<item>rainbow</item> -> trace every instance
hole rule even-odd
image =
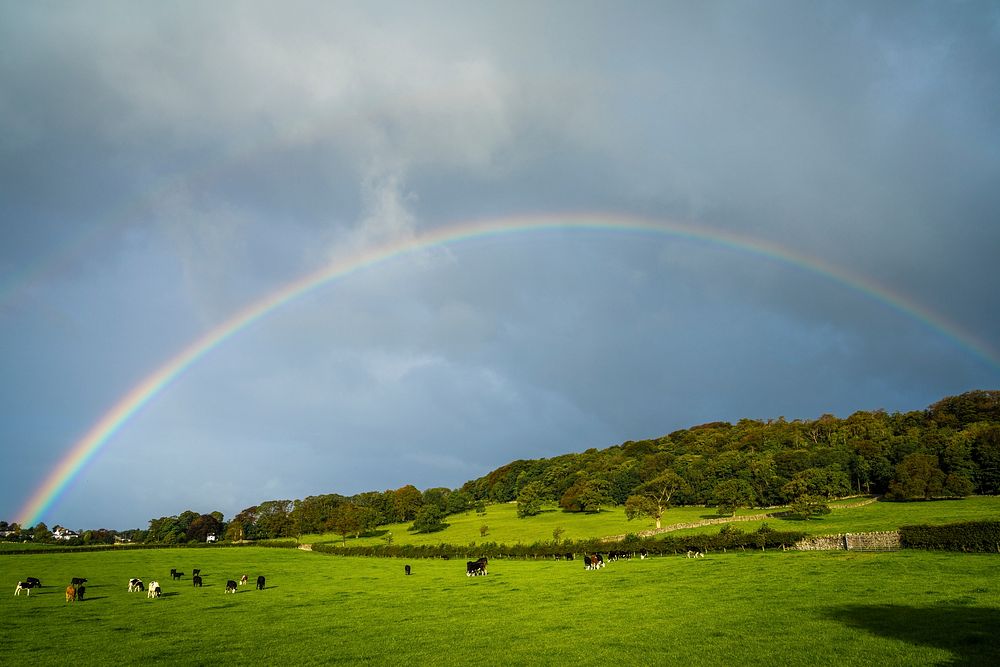
[[[996,368],[1000,368],[997,353],[975,337],[909,299],[865,278],[853,275],[829,263],[762,240],[688,224],[653,220],[618,214],[558,214],[476,221],[428,230],[409,238],[366,250],[351,257],[335,261],[280,288],[233,315],[202,335],[160,366],[129,391],[76,442],[31,495],[17,514],[17,522],[24,526],[33,525],[49,512],[72,482],[126,423],[190,366],[240,332],[285,304],[310,291],[354,273],[418,251],[455,244],[469,240],[555,230],[637,232],[705,242],[767,258],[817,274],[861,293],[920,322],[957,343]]]

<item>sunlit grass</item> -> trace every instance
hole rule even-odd
[[[594,514],[570,513],[550,506],[540,515],[523,519],[517,518],[515,502],[488,506],[486,515],[478,515],[473,511],[447,517],[448,528],[437,533],[419,534],[408,531],[410,523],[394,524],[381,527],[371,535],[347,539],[348,546],[366,546],[383,544],[390,533],[394,544],[436,545],[442,543],[461,545],[490,542],[509,544],[552,541],[554,528],[564,528],[561,539],[578,540],[641,532],[655,527],[654,521],[646,518],[629,521],[622,507],[611,507]],[[974,496],[965,499],[899,503],[877,502],[859,507],[849,507],[863,498],[831,503],[832,513],[806,521],[792,518],[768,518],[765,523],[777,530],[802,531],[814,535],[891,530],[910,524],[937,524],[975,520],[995,520],[1000,518],[1000,497]],[[712,507],[676,507],[667,511],[661,523],[664,527],[710,519],[721,519]],[[340,535],[301,535],[302,543],[342,543]],[[711,525],[669,533],[680,535],[718,532],[721,525]],[[739,509],[736,517],[778,512],[782,509],[750,509]],[[734,522],[741,531],[755,531],[763,521]],[[479,529],[485,524],[489,532],[484,537]]]
[[[0,636],[5,664],[87,664],[163,662],[178,664],[627,664],[825,664],[835,657],[839,664],[997,664],[1000,646],[992,630],[1000,625],[1000,560],[997,556],[903,551],[891,554],[790,552],[710,554],[706,559],[663,557],[613,563],[598,572],[585,572],[580,561],[492,561],[486,577],[466,578],[462,561],[412,560],[413,576],[403,575],[403,560],[348,558],[293,550],[217,549],[0,556],[0,581],[12,581],[33,574],[47,585],[29,598],[0,595]],[[156,601],[125,591],[129,576],[158,577],[167,595]],[[244,585],[235,596],[223,593],[225,580],[243,573],[267,575],[268,588],[260,592]],[[62,598],[65,583],[72,576],[88,576],[89,600],[69,605]],[[200,590],[190,586],[190,568],[202,568],[207,584]],[[171,566],[189,573],[182,582],[169,581]]]

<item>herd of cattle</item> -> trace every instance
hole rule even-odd
[[[648,554],[646,549],[642,549],[638,552],[624,551],[609,551],[606,557],[599,553],[583,553],[585,570],[596,570],[604,567],[607,562],[630,559],[637,556],[644,560]],[[147,598],[159,598],[163,591],[158,581],[151,581],[147,585],[139,578],[130,578],[128,584],[128,593],[147,591]],[[74,577],[66,590],[66,602],[84,600],[87,579]],[[467,561],[467,577],[488,575],[488,558],[482,557],[475,561]],[[41,588],[40,579],[28,576],[24,581],[18,581],[14,594],[19,595],[24,590],[29,597],[32,588]],[[249,583],[249,575],[243,574],[238,580],[227,580],[225,593],[236,593],[239,586]],[[202,587],[202,579],[200,569],[192,569],[192,584],[196,587]],[[689,550],[685,556],[689,558],[699,558],[705,556],[701,550]],[[182,572],[178,572],[175,568],[170,570],[171,580],[181,580],[186,574]],[[265,577],[261,575],[256,578],[256,590],[265,590]],[[573,553],[555,556],[560,560],[576,560]],[[405,575],[411,575],[411,567],[408,563],[405,567]]]
[[[162,594],[162,588],[157,580],[150,581],[148,585],[138,578],[131,578],[128,583],[127,592],[147,592],[147,598],[159,598]],[[73,577],[65,592],[66,602],[83,601],[86,591],[85,583],[89,580],[85,578]],[[23,581],[18,581],[14,594],[19,596],[23,590],[29,597],[32,588],[42,588],[40,580],[34,577],[28,577]],[[239,585],[247,584],[249,580],[248,574],[243,574],[238,583],[234,580],[227,580],[225,593],[235,593]],[[202,587],[203,580],[200,573],[200,569],[192,569],[192,584],[196,587]],[[256,590],[265,590],[265,577],[261,575],[256,578]],[[178,572],[175,568],[170,570],[171,580],[180,580],[186,574],[182,572]]]

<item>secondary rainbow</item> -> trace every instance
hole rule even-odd
[[[997,353],[968,333],[913,301],[865,278],[853,275],[829,263],[765,241],[705,227],[673,222],[659,221],[618,214],[559,214],[477,221],[429,230],[406,239],[367,250],[352,257],[336,261],[280,288],[235,314],[195,340],[131,389],[75,443],[23,505],[16,519],[23,526],[33,525],[47,513],[86,466],[125,424],[186,369],[227,340],[281,306],[310,291],[353,273],[410,253],[473,239],[555,230],[638,232],[706,242],[782,262],[822,276],[862,293],[922,323],[957,343],[996,368],[1000,369]]]

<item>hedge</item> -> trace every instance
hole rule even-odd
[[[1000,552],[1000,521],[977,521],[932,526],[928,525],[920,525],[904,526],[900,528],[901,547],[905,548],[973,552]]]

